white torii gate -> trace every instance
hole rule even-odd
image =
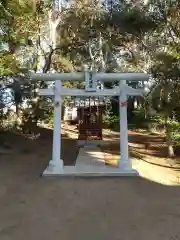
[[[81,175],[112,176],[127,176],[138,175],[137,171],[132,168],[132,163],[129,158],[128,145],[128,135],[127,112],[127,96],[137,96],[142,94],[142,90],[129,87],[126,83],[126,81],[147,81],[149,77],[147,74],[141,73],[95,73],[87,72],[83,73],[77,72],[79,73],[50,73],[46,74],[42,73],[31,73],[30,77],[32,81],[55,81],[55,87],[53,88],[41,89],[39,94],[43,96],[54,96],[54,120],[53,143],[52,159],[49,164],[49,165],[42,175],[50,176],[57,175]],[[117,168],[113,168],[105,166],[103,169],[88,169],[83,168],[79,170],[74,166],[64,166],[63,161],[61,158],[61,107],[62,103],[61,98],[63,96],[119,96],[120,116],[120,139],[121,157]],[[68,81],[66,80],[77,81],[85,81],[85,89],[68,88],[62,86],[62,81]],[[112,89],[97,89],[96,86],[97,81],[107,82],[115,82],[119,81],[119,86]]]

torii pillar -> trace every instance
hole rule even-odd
[[[133,170],[132,167],[132,163],[129,157],[128,144],[128,132],[127,113],[127,96],[125,88],[126,86],[126,80],[121,80],[119,84],[120,88],[119,104],[120,122],[120,159],[118,163],[118,168],[121,169],[129,171]]]
[[[62,102],[60,92],[61,92],[61,88],[62,84],[60,80],[56,80],[55,82],[54,93],[54,121],[53,140],[53,144],[52,159],[49,164],[48,168],[45,170],[43,174],[46,175],[46,173],[52,172],[54,174],[58,174],[64,171],[63,169],[64,165],[63,161],[61,158],[61,114],[62,108],[61,110]]]

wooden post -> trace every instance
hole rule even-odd
[[[54,101],[54,120],[53,139],[53,146],[52,159],[49,164],[49,166],[45,171],[43,174],[43,175],[58,174],[63,172],[63,160],[61,160],[61,95],[60,97],[61,89],[61,82],[60,80],[56,80],[55,82]]]
[[[126,85],[126,80],[121,80],[120,83],[120,95],[119,100],[120,118],[120,156],[121,154],[120,160],[118,166],[120,169],[131,170],[132,170],[132,165],[129,158],[128,145],[128,133],[127,114],[127,95],[124,88]]]

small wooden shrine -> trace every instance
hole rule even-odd
[[[80,140],[102,140],[102,132],[103,120],[104,102],[97,98],[95,99],[90,98],[83,101],[80,101],[80,102],[79,106],[77,106],[78,126],[79,133],[78,138]]]

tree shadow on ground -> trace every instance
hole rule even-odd
[[[46,166],[51,159],[52,155],[53,130],[39,127],[36,132],[37,137],[32,137],[32,134],[24,134],[20,132],[4,132],[0,134],[1,144],[2,142],[11,147],[10,151],[5,156],[4,154],[0,152],[1,159],[6,159],[10,158],[17,159],[19,158],[24,159],[31,157],[32,157],[31,161],[35,161],[33,159],[34,158],[38,161],[44,160],[46,164]],[[62,134],[62,138],[61,157],[63,160],[65,165],[74,165],[76,160],[76,159],[79,149],[75,140],[67,138],[67,134]]]
[[[140,134],[136,133],[134,134],[129,135],[129,148],[130,156],[140,160],[142,161],[143,160],[149,163],[159,166],[176,169],[180,169],[180,148],[179,146],[175,147],[176,158],[169,158],[168,155],[168,150],[165,143],[165,138],[158,135],[153,136],[145,134]],[[119,141],[115,143],[113,142],[103,145],[105,146],[101,146],[102,150],[106,153],[107,157],[111,161],[110,159],[114,159],[115,157],[120,155],[120,146]]]

